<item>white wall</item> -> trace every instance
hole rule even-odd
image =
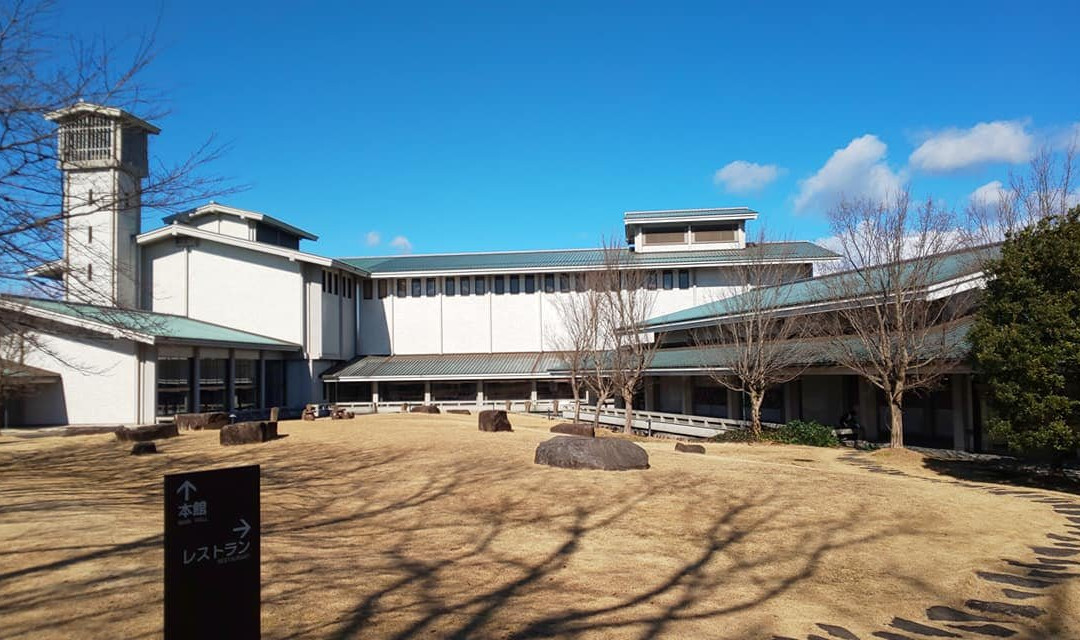
[[[23,406],[28,425],[58,424],[133,424],[141,421],[137,409],[139,393],[145,398],[147,393],[139,388],[139,363],[136,353],[136,345],[132,341],[42,334],[40,338],[44,350],[34,349],[27,354],[26,364],[61,374],[62,382],[53,392],[26,397]],[[151,366],[150,384],[156,385]]]
[[[203,230],[246,240],[254,240],[249,221],[231,215],[215,214],[197,216],[192,221],[190,225]]]

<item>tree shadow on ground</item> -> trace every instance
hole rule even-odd
[[[1080,483],[1066,475],[1049,473],[1047,468],[1015,461],[954,460],[926,457],[923,464],[929,470],[958,480],[1047,490],[1080,495]]]

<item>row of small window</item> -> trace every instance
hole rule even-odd
[[[584,292],[588,286],[586,274],[535,274],[515,275],[504,276],[488,276],[398,279],[394,280],[396,297],[433,297],[441,293],[446,296],[486,295],[490,291],[496,295],[511,294],[533,294],[540,288],[546,293],[566,293],[571,291]],[[660,272],[652,271],[646,275],[646,288],[653,290],[661,287],[666,290],[690,288],[690,270],[665,270]],[[377,291],[379,299],[389,297],[391,289],[389,280],[377,280]],[[372,280],[364,280],[363,285],[363,299],[372,299],[375,294],[375,286]],[[443,285],[440,291],[440,279]]]
[[[322,273],[322,292],[334,295],[340,295],[351,300],[354,296],[355,282],[353,278],[324,270]],[[370,280],[364,283],[369,284]]]

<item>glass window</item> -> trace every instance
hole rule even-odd
[[[564,293],[569,292],[570,288],[570,275],[563,273],[565,274],[559,274],[559,291]]]
[[[248,409],[255,408],[258,403],[258,394],[259,382],[258,378],[259,366],[259,361],[255,359],[235,359],[234,364],[234,381],[233,385],[234,395],[234,408],[239,409]]]
[[[413,278],[411,281],[411,291],[412,297],[420,297],[422,292],[422,286],[420,278]]]
[[[658,286],[658,280],[656,271],[648,271],[646,279],[646,288],[650,290],[656,290]]]
[[[364,280],[362,285],[363,289],[363,298],[369,300],[373,298],[373,284],[371,280]]]
[[[500,275],[501,276],[493,276],[493,289],[495,294],[500,295],[505,294],[505,277]]]
[[[437,292],[437,283],[436,278],[426,278],[426,295],[429,297],[434,297]]]
[[[689,289],[690,285],[690,275],[689,270],[682,269],[678,273],[678,285],[679,289]]]
[[[325,292],[328,290],[328,273],[324,270],[322,273],[322,291]]]
[[[447,296],[454,296],[456,287],[456,278],[450,277],[446,277],[444,284],[444,294]]]
[[[530,274],[525,276],[525,293],[530,294],[535,293],[536,289],[535,276]]]
[[[396,296],[402,298],[407,297],[408,289],[408,284],[406,279],[397,279]]]
[[[510,294],[519,294],[521,290],[520,285],[520,276],[515,274],[509,276],[510,284]]]
[[[486,278],[483,276],[476,276],[474,279],[474,295],[484,295],[486,292]]]
[[[157,416],[167,416],[190,412],[191,390],[191,372],[192,360],[188,358],[170,358],[164,357],[158,359],[157,370]]]
[[[674,288],[673,272],[669,270],[662,271],[663,283],[663,290],[670,290]]]
[[[332,293],[336,295],[339,293],[339,276],[336,274],[332,274],[332,283],[333,289]]]
[[[378,283],[378,298],[382,299],[387,297],[389,292],[388,280],[379,280]]]
[[[471,283],[470,278],[466,276],[460,279],[460,295],[465,296],[470,295],[471,291]]]
[[[544,293],[554,293],[555,289],[555,278],[554,274],[544,274]]]

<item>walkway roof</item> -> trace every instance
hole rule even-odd
[[[324,379],[344,381],[387,380],[398,380],[407,381],[464,379],[462,380],[492,379],[553,378],[552,372],[563,365],[558,355],[550,353],[525,352],[521,353],[495,353],[427,355],[366,356],[358,358],[329,370],[322,375]]]
[[[876,270],[886,276],[885,268],[869,268],[857,276],[851,271],[828,274],[785,284],[767,287],[653,318],[644,325],[654,331],[677,330],[714,323],[754,312],[764,306],[771,310],[796,309],[808,312],[830,306],[856,300],[860,297],[877,293],[867,288],[861,291],[857,288],[873,278]],[[952,285],[961,281],[981,278],[984,263],[998,255],[1001,245],[992,245],[942,254],[927,275],[924,283],[928,290]]]
[[[5,295],[0,298],[0,308],[26,314],[34,317],[80,327],[149,344],[185,344],[288,351],[299,350],[301,346],[273,338],[242,331],[216,324],[176,315],[35,298]]]

